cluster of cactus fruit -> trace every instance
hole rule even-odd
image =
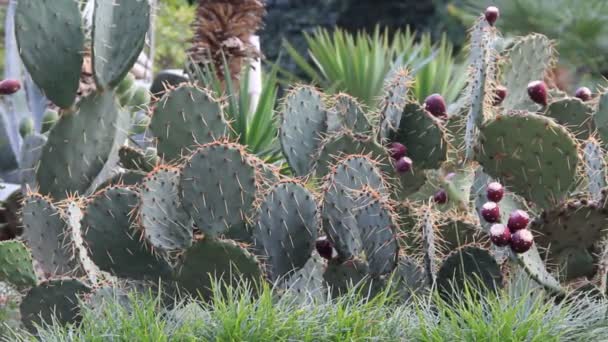
[[[478,20],[471,33],[470,81],[459,102],[448,106],[437,93],[420,105],[409,98],[410,77],[405,70],[393,73],[386,79],[384,99],[378,113],[367,112],[349,95],[326,96],[310,86],[295,86],[283,100],[278,138],[292,174],[287,176],[230,140],[231,123],[224,119],[222,100],[191,82],[172,86],[150,105],[146,134],[152,137],[156,147],[143,149],[126,142],[131,119],[124,98],[124,78],[140,51],[147,27],[148,1],[96,2],[92,42],[96,88],[94,93],[75,101],[83,40],[77,4],[71,0],[48,2],[21,0],[18,5],[18,32],[23,58],[36,83],[59,108],[58,119],[44,136],[31,143],[28,167],[23,167],[22,235],[18,240],[0,242],[0,279],[27,291],[20,308],[25,326],[32,329],[55,313],[63,323],[78,320],[78,297],[91,305],[120,279],[167,283],[194,296],[208,297],[213,275],[231,285],[240,280],[273,282],[282,293],[323,298],[326,291],[337,297],[355,283],[371,294],[391,286],[406,298],[419,291],[435,287],[447,295],[468,280],[479,280],[489,289],[501,287],[510,267],[522,267],[545,288],[559,294],[586,278],[585,286],[605,287],[607,269],[601,260],[606,216],[606,172],[603,140],[608,141],[608,94],[601,94],[593,106],[552,89],[546,92],[552,101],[539,101],[525,86],[544,76],[552,61],[552,43],[540,34],[521,38],[506,48],[493,25],[498,18],[498,9],[490,9]],[[62,67],[56,70],[43,68],[50,56],[35,51],[62,52]],[[561,269],[547,268],[537,248],[547,248],[549,261]],[[30,28],[38,18],[46,18],[44,35]],[[68,35],[48,37],[59,30],[68,27]]]

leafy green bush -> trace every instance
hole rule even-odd
[[[161,0],[158,5],[158,9],[155,26],[156,34],[155,70],[160,70],[170,68],[180,67],[186,63],[186,49],[193,34],[190,25],[194,19],[195,15],[195,7],[190,4],[185,0]]]
[[[311,34],[305,33],[305,38],[308,44],[311,62],[297,51],[289,42],[285,41],[286,50],[291,57],[310,79],[329,92],[345,92],[357,98],[367,106],[374,108],[382,91],[384,79],[391,69],[399,67],[406,67],[413,72],[415,88],[414,94],[420,100],[433,93],[442,93],[448,102],[453,102],[466,82],[466,74],[463,68],[456,63],[452,55],[453,48],[450,42],[444,36],[438,44],[433,44],[429,34],[423,34],[420,38],[420,42],[416,42],[416,34],[408,29],[402,32],[395,32],[391,39],[387,30],[382,31],[378,26],[372,34],[361,32],[351,34],[340,29],[330,32],[325,29],[318,29]]]

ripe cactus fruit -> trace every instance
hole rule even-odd
[[[482,206],[481,210],[481,214],[485,221],[489,223],[494,223],[499,221],[500,219],[500,210],[498,205],[494,202],[487,202]]]
[[[404,156],[395,161],[395,171],[398,173],[405,173],[410,172],[412,168],[413,162],[409,157]]]
[[[520,229],[511,234],[511,239],[510,244],[511,248],[514,252],[519,254],[527,252],[532,246],[534,241],[532,233],[526,229]]]
[[[486,196],[489,201],[497,203],[501,201],[504,195],[504,188],[501,183],[495,182],[489,183],[486,189]]]
[[[533,81],[528,84],[527,89],[528,94],[531,100],[540,105],[546,106],[548,102],[548,92],[546,84],[542,81]]]
[[[1,81],[0,82],[0,95],[10,95],[15,93],[21,89],[21,84],[19,80],[11,79],[6,79]]]
[[[505,225],[501,224],[493,224],[490,229],[490,239],[495,245],[499,247],[503,247],[509,245],[511,238],[511,233],[509,229]]]
[[[432,94],[427,97],[424,102],[424,109],[430,113],[434,116],[442,119],[447,118],[447,108],[444,98],[439,94]]]
[[[511,232],[513,233],[519,230],[524,229],[527,227],[530,221],[529,215],[525,211],[521,210],[515,210],[510,214],[507,225]]]
[[[577,89],[574,96],[580,99],[585,102],[590,100],[592,96],[592,94],[591,90],[587,87],[581,87]]]
[[[440,204],[444,204],[448,202],[448,195],[445,189],[440,189],[434,194],[433,199],[435,203]]]
[[[491,6],[487,7],[484,13],[485,18],[490,25],[493,26],[499,17],[500,13],[498,8],[494,6]]]
[[[497,86],[495,90],[493,106],[498,106],[503,103],[503,102],[507,96],[508,92],[507,88],[503,86]]]
[[[388,149],[391,157],[395,160],[397,160],[407,155],[407,148],[403,144],[396,142],[392,142],[394,143],[390,143]]]

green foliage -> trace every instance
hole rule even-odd
[[[412,70],[414,82],[414,96],[420,101],[432,93],[441,93],[449,103],[455,101],[466,80],[464,69],[454,61],[452,44],[443,36],[440,42],[433,44],[429,34],[423,34],[420,38],[420,42],[416,42],[416,33],[409,30],[395,32],[390,39],[387,30],[382,31],[378,26],[372,34],[360,32],[354,35],[338,29],[332,32],[319,28],[311,34],[305,33],[305,37],[308,44],[310,59],[300,54],[286,41],[285,46],[287,51],[307,77],[327,91],[332,93],[345,92],[353,96],[370,108],[375,108],[386,78],[390,71],[403,67]]]
[[[156,32],[155,61],[154,60],[155,71],[173,68],[184,65],[187,61],[186,48],[193,34],[190,24],[195,19],[195,7],[186,0],[163,0],[158,3],[155,26]]]

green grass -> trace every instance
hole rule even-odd
[[[448,302],[435,295],[422,297],[411,303],[398,303],[389,295],[381,295],[370,301],[360,300],[356,294],[351,294],[334,301],[322,303],[302,303],[286,297],[278,299],[270,288],[266,287],[255,300],[247,290],[216,291],[213,300],[208,303],[182,302],[170,310],[163,309],[159,298],[151,295],[129,294],[129,306],[110,301],[100,310],[84,310],[82,324],[77,327],[61,327],[57,325],[46,327],[39,333],[42,341],[303,341],[544,341],[583,341],[596,340],[606,332],[605,312],[608,307],[607,302],[592,302],[588,297],[558,304],[526,281],[516,280],[509,289],[477,301],[477,291],[468,290],[457,300]],[[15,332],[6,340],[15,341],[35,341],[34,337],[23,332]]]

